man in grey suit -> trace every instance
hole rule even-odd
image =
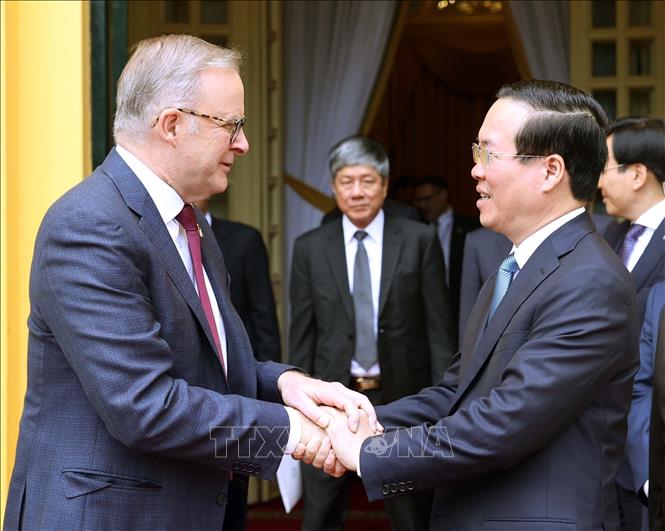
[[[330,428],[334,451],[348,469],[358,469],[370,500],[384,499],[436,487],[430,529],[464,531],[574,531],[618,531],[618,512],[613,482],[622,455],[633,377],[637,368],[637,310],[634,290],[629,274],[594,226],[584,208],[594,190],[607,158],[603,127],[607,121],[603,109],[590,95],[562,83],[531,80],[504,86],[486,116],[472,150],[481,224],[506,236],[514,245],[494,276],[483,287],[471,315],[461,350],[439,384],[376,410],[386,433],[364,438],[363,430],[351,435],[336,417]]]
[[[59,199],[47,212],[37,237],[30,282],[28,385],[5,516],[4,529],[140,529],[244,529],[247,476],[273,478],[285,450],[339,475],[343,470],[335,464],[324,433],[291,405],[323,425],[327,420],[317,403],[333,403],[347,411],[352,428],[361,406],[372,415],[374,411],[365,397],[336,385],[317,382],[289,366],[255,361],[244,328],[230,301],[227,271],[210,227],[190,203],[227,189],[227,176],[237,156],[245,155],[249,146],[243,131],[244,101],[238,53],[186,35],[169,35],[140,42],[120,77],[115,130],[116,146],[94,173]]]
[[[451,319],[441,246],[432,228],[411,220],[385,215],[382,209],[389,175],[388,157],[381,145],[369,138],[351,137],[339,142],[330,152],[329,160],[335,197],[343,216],[299,237],[294,246],[290,287],[292,318],[290,332],[290,362],[303,368],[316,377],[344,383],[366,394],[374,404],[381,404],[414,393],[440,379],[451,358]],[[346,478],[337,480],[308,467],[304,471],[304,530],[342,529],[347,489]],[[432,493],[421,493],[415,496],[389,502],[388,509],[393,528],[402,531],[421,529],[427,525]]]
[[[625,218],[624,222],[611,227],[607,234],[608,241],[631,273],[637,291],[640,325],[643,319],[647,299],[651,289],[657,282],[665,280],[665,192],[663,188],[665,181],[665,121],[641,116],[617,119],[607,129],[608,163],[599,180],[599,185],[608,213]],[[644,445],[639,442],[643,436],[635,423],[629,424],[626,450],[627,454],[617,476],[617,492],[623,531],[648,530],[647,511],[640,503],[640,499],[646,503],[645,483],[648,477],[647,460]],[[639,408],[637,412],[648,415],[649,409]],[[643,418],[637,424],[648,425],[648,418]]]

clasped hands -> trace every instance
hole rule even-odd
[[[278,381],[278,387],[285,404],[298,410],[301,418],[301,437],[292,457],[322,470],[331,476],[340,477],[347,471],[356,471],[362,443],[366,438],[383,432],[382,426],[378,423],[374,409],[366,396],[351,390],[336,382],[326,382],[309,377],[299,371],[287,371],[281,375]]]

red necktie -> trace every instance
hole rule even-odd
[[[200,229],[193,208],[190,204],[185,204],[182,210],[175,218],[185,229],[192,261],[199,298],[213,336],[217,349],[220,362],[226,375],[226,368],[224,363],[220,339],[211,304],[205,283],[202,262],[200,235]]]

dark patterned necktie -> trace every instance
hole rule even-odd
[[[182,225],[186,232],[190,252],[193,266],[195,279],[199,297],[205,315],[212,333],[217,349],[219,359],[225,374],[226,372],[219,335],[204,277],[201,250],[200,231],[192,205],[185,204],[180,213],[176,216],[176,220]]]
[[[618,252],[619,257],[625,266],[627,266],[635,244],[646,228],[645,226],[638,224],[631,224],[630,228],[629,228]]]

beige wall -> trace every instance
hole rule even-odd
[[[47,208],[66,190],[81,180],[90,170],[90,143],[89,6],[87,2],[71,1],[18,1],[3,1],[0,5],[1,90],[0,127],[0,153],[1,199],[0,210],[1,244],[1,321],[0,325],[1,397],[1,500],[3,518],[9,480],[15,457],[15,448],[26,383],[27,318],[29,311],[28,289],[29,271],[36,232]]]

